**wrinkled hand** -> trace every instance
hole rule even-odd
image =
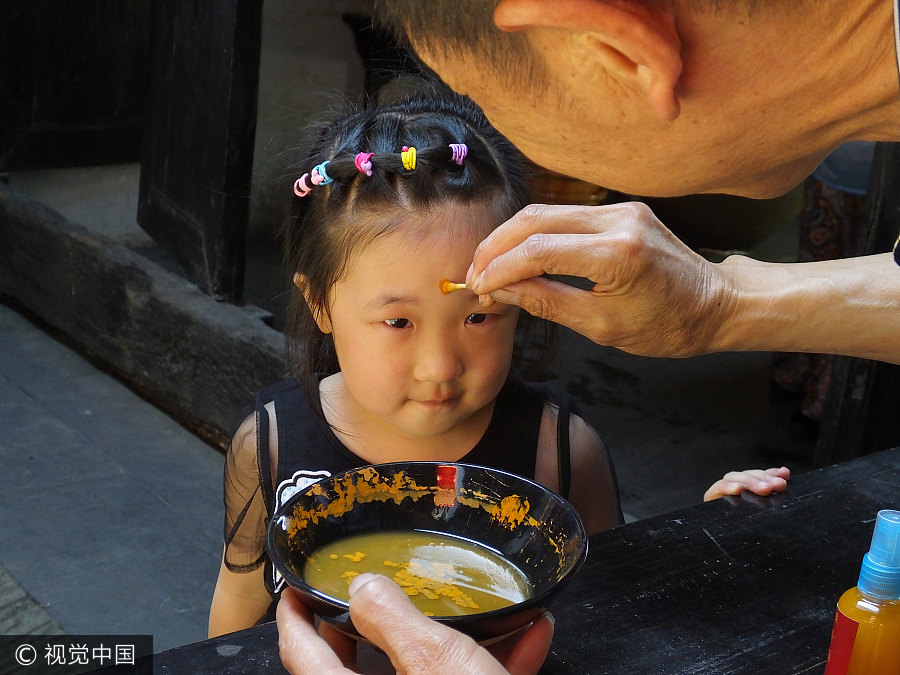
[[[565,325],[600,344],[615,346],[627,352],[649,356],[689,356],[706,352],[723,314],[729,310],[730,284],[714,265],[686,247],[653,214],[647,206],[638,202],[595,207],[530,205],[494,231],[479,245],[465,282],[487,304],[496,301],[518,305],[531,314]],[[565,275],[590,279],[593,288],[581,289],[547,278],[542,274]]]
[[[357,630],[386,653],[398,673],[446,675],[469,673],[476,675],[533,675],[538,672],[548,652],[553,633],[553,620],[544,614],[526,631],[491,649],[502,658],[502,663],[467,636],[428,618],[415,608],[400,588],[386,577],[362,573],[350,585],[350,615]],[[293,590],[288,588],[283,592],[277,608],[280,655],[285,668],[295,675],[349,674],[354,672],[356,643],[323,623],[323,636],[319,635],[314,627],[313,616]]]
[[[721,479],[710,486],[704,495],[704,501],[710,501],[728,495],[737,495],[746,490],[762,496],[767,496],[773,493],[783,492],[787,485],[787,481],[790,477],[790,470],[784,466],[765,470],[757,469],[729,472]]]

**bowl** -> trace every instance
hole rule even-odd
[[[297,589],[314,613],[348,635],[360,638],[351,621],[348,602],[312,587],[303,577],[304,564],[320,547],[353,535],[382,531],[425,531],[469,540],[494,551],[524,574],[531,588],[530,596],[509,606],[480,613],[432,617],[486,644],[528,625],[543,612],[548,603],[577,572],[587,555],[587,533],[576,511],[564,498],[531,480],[495,469],[462,463],[400,462],[367,466],[324,478],[295,494],[273,513],[266,538],[270,558],[287,583]]]

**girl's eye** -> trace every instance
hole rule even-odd
[[[487,314],[481,313],[475,313],[467,316],[466,322],[470,324],[480,324],[484,322],[487,318]]]
[[[384,321],[384,323],[393,328],[406,328],[410,323],[408,319],[402,318],[396,318],[394,319],[389,319]]]

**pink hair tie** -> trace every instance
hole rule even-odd
[[[373,155],[373,153],[360,152],[355,156],[354,163],[356,167],[360,172],[365,174],[370,177],[373,175],[371,159]]]
[[[450,144],[449,146],[452,151],[452,159],[457,165],[462,166],[463,162],[467,155],[468,149],[466,144]]]
[[[300,178],[295,181],[294,186],[294,191],[297,196],[302,198],[309,194],[312,189],[307,185],[306,180],[309,175],[308,173],[304,173]]]

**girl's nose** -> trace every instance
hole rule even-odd
[[[464,368],[463,362],[454,340],[446,334],[438,334],[421,342],[417,351],[414,376],[418,381],[438,383],[448,382],[457,379],[462,375]]]

